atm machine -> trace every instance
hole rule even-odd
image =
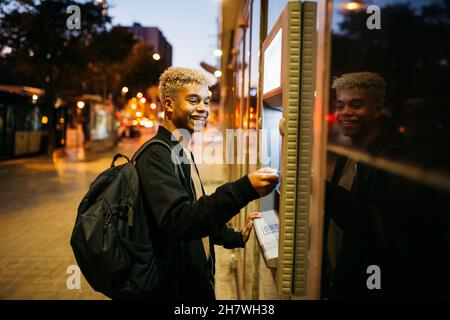
[[[316,3],[295,1],[287,4],[279,19],[262,45],[261,88],[259,127],[262,132],[260,141],[261,165],[279,169],[280,183],[270,195],[260,200],[261,211],[274,213],[273,219],[278,219],[279,226],[278,243],[278,257],[271,266],[266,262],[267,267],[273,268],[279,296],[306,298],[309,225],[309,207],[311,175],[312,113],[314,101],[315,69]],[[264,253],[264,245],[260,248]]]

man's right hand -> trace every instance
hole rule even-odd
[[[276,169],[268,168],[261,168],[247,175],[253,187],[258,194],[262,197],[270,194],[277,184],[278,182],[278,174]]]

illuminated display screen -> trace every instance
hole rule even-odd
[[[282,29],[280,28],[273,40],[264,53],[264,74],[263,91],[263,95],[281,86],[281,74],[282,40]]]

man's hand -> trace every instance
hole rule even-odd
[[[247,242],[250,236],[250,234],[253,228],[253,220],[259,218],[261,218],[261,213],[259,212],[254,212],[250,214],[249,213],[246,224],[242,231],[242,233],[243,239],[245,243]]]
[[[258,194],[262,197],[266,195],[270,194],[275,187],[278,182],[278,174],[276,169],[268,168],[261,168],[247,175],[253,187]]]

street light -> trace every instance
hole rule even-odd
[[[85,105],[86,104],[82,101],[78,101],[77,103],[77,107],[80,109],[83,109]]]
[[[154,53],[153,55],[153,59],[156,61],[160,60],[161,57],[160,56],[158,53]]]
[[[342,6],[343,9],[350,11],[355,11],[363,8],[363,5],[361,3],[353,1],[349,1],[351,2],[344,3]]]

